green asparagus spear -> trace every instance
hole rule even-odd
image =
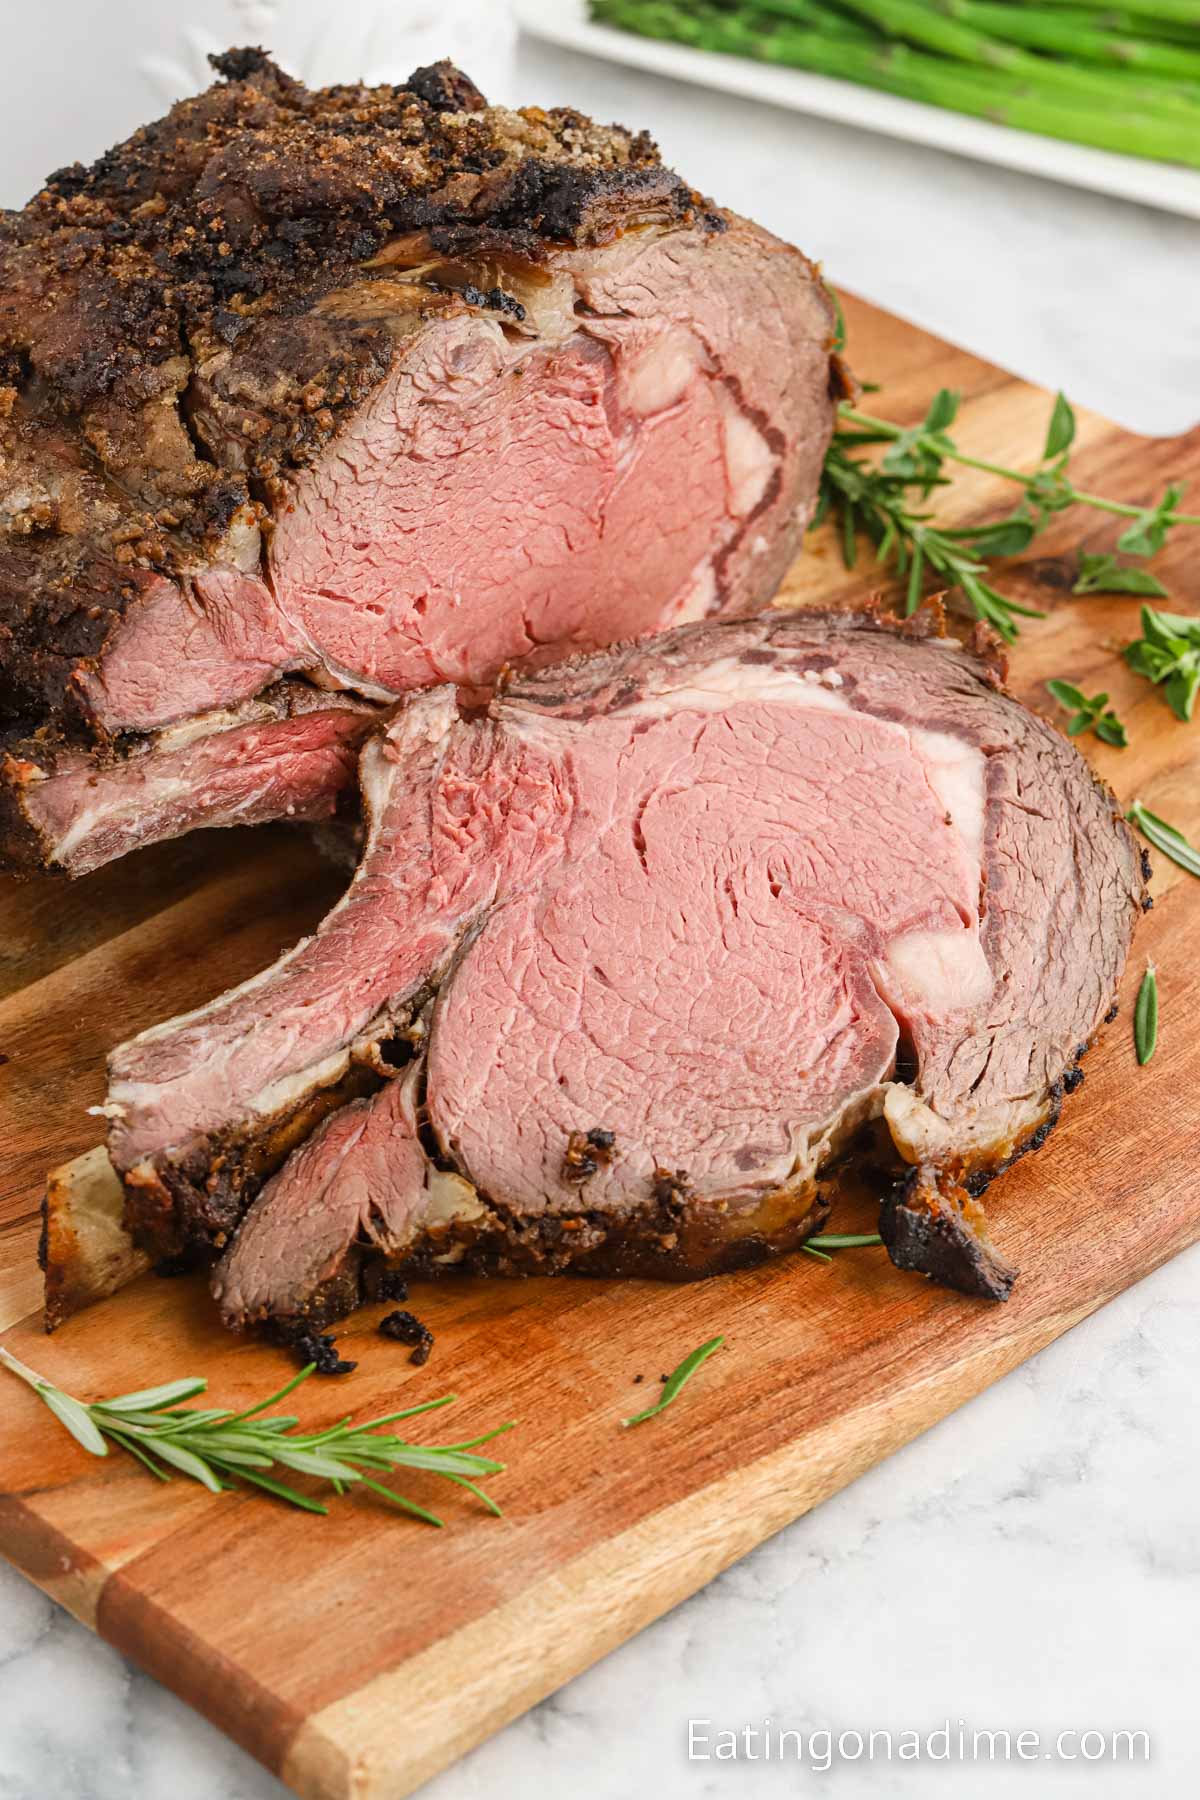
[[[1112,65],[1124,70],[1150,72],[1200,83],[1200,49],[1190,50],[1173,45],[1106,32],[1071,19],[1064,21],[1048,11],[985,0],[937,0],[937,4],[950,16],[985,33],[1032,48],[1059,53],[1080,61]]]
[[[947,14],[938,0],[931,6],[922,0],[844,0],[845,4],[889,34],[953,58],[1078,96],[1076,104],[1124,104],[1150,110],[1157,106],[1172,110],[1200,108],[1200,87],[1128,75],[1092,64],[1079,65],[1040,56],[993,38]],[[770,0],[755,0],[764,12],[775,10]]]
[[[1195,50],[1200,47],[1200,26],[1183,24],[1148,14],[1140,14],[1127,7],[1109,7],[1097,4],[1097,0],[1087,0],[1086,11],[1082,0],[1056,0],[1048,9],[1061,23],[1073,19],[1095,30],[1175,44]],[[1078,5],[1078,9],[1066,12],[1057,9]]]
[[[734,13],[711,5],[675,4],[670,0],[591,0],[593,17],[605,23],[653,37],[667,38],[699,48],[803,69],[1050,136],[1134,155],[1200,167],[1200,124],[1192,125],[1191,118],[1109,104],[1089,109],[1040,82],[950,62],[894,42],[864,42],[787,24],[770,23],[761,12]]]
[[[868,42],[874,34],[866,26],[837,8],[817,0],[754,0],[749,10],[763,13],[797,24],[806,25],[843,37],[852,37]]]
[[[1097,0],[1053,0],[1053,7],[1096,14],[1101,19],[1111,11],[1135,16],[1149,27],[1176,25],[1200,30],[1200,0],[1120,0],[1120,6],[1112,10],[1097,4]]]

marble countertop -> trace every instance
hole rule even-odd
[[[1200,1792],[1200,1739],[1195,1726],[1195,1619],[1200,1613],[1199,1487],[1200,1251],[1191,1252],[1143,1283],[766,1546],[431,1784],[427,1800],[518,1800],[537,1791],[608,1800],[653,1790],[658,1800],[809,1791],[825,1772],[759,1756],[716,1760],[717,1731],[764,1723],[799,1731],[893,1731],[893,1758],[835,1760],[826,1777],[839,1796],[1151,1794],[1163,1800]],[[831,279],[1148,434],[1185,430],[1200,417],[1199,236],[1195,223],[522,43],[512,73],[512,94],[648,124],[688,178],[819,255]],[[269,1800],[285,1790],[199,1718],[97,1641],[8,1568],[0,1565],[0,1800]],[[1085,1760],[1077,1737],[1051,1762],[1043,1750],[962,1775],[938,1760],[900,1760],[903,1736],[965,1729],[1022,1732],[1147,1731],[1150,1761]],[[708,1736],[709,1760],[688,1759],[689,1718]]]

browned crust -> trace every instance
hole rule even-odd
[[[0,865],[6,873],[26,877],[47,867],[53,847],[30,818],[25,805],[28,783],[37,766],[19,749],[13,752],[0,751]]]
[[[419,71],[405,86],[339,86],[311,91],[282,72],[262,51],[242,50],[212,59],[223,80],[113,148],[88,169],[78,164],[57,171],[24,210],[0,224],[0,353],[53,385],[58,399],[77,412],[128,379],[132,370],[156,367],[198,343],[217,349],[261,311],[299,310],[361,268],[395,234],[415,230],[484,232],[530,253],[553,243],[592,244],[614,236],[631,208],[652,205],[679,219],[697,212],[697,198],[663,164],[649,135],[594,123],[573,109],[489,109],[474,86],[449,65]],[[468,110],[453,110],[446,96],[456,97]]]
[[[387,369],[393,349],[389,330],[368,305],[317,310],[334,289],[362,292],[388,273],[375,259],[397,236],[422,232],[435,253],[506,255],[535,264],[555,246],[595,246],[644,221],[722,229],[725,222],[666,167],[648,135],[596,124],[572,109],[496,109],[449,63],[418,70],[405,86],[304,88],[257,49],[236,49],[212,60],[222,80],[84,167],[61,168],[20,213],[0,214],[0,720],[72,719],[72,671],[101,653],[151,570],[179,577],[213,559],[236,514],[269,525],[275,477],[314,458]],[[201,374],[237,353],[237,372],[225,397],[252,429],[249,444],[204,429]]]
[[[938,1283],[973,1297],[1002,1301],[1007,1299],[1018,1272],[1000,1256],[991,1243],[983,1210],[950,1168],[914,1170],[906,1183],[886,1198],[881,1208],[880,1231],[892,1262],[899,1268],[922,1273]]]
[[[428,1275],[455,1269],[501,1276],[567,1273],[594,1276],[636,1277],[684,1282],[752,1266],[799,1247],[827,1219],[831,1205],[813,1180],[760,1193],[705,1200],[688,1193],[685,1177],[658,1181],[646,1203],[615,1216],[586,1209],[520,1218],[489,1201],[492,1218],[486,1226],[449,1227],[405,1255],[395,1266],[405,1272]],[[461,1248],[461,1257],[451,1265],[437,1259]]]
[[[1059,1120],[1064,1099],[1083,1083],[1081,1060],[1089,1046],[1080,1044],[1073,1062],[1051,1089],[1044,1118],[1018,1141],[998,1143],[947,1169],[904,1169],[879,1125],[865,1129],[842,1160],[813,1182],[696,1205],[683,1175],[660,1170],[650,1201],[619,1220],[583,1208],[530,1221],[509,1216],[490,1199],[484,1223],[449,1225],[426,1235],[402,1256],[390,1261],[355,1243],[299,1315],[280,1321],[283,1334],[299,1325],[320,1331],[367,1301],[384,1297],[388,1273],[433,1278],[467,1272],[503,1277],[556,1273],[689,1281],[753,1266],[797,1250],[827,1222],[843,1185],[881,1195],[881,1229],[894,1262],[966,1293],[995,1300],[1006,1299],[1017,1274],[991,1245],[979,1195],[1018,1158],[1041,1147]],[[359,1066],[339,1085],[279,1119],[243,1158],[232,1141],[213,1155],[126,1189],[126,1226],[158,1262],[202,1265],[214,1260],[260,1185],[330,1112],[376,1087],[379,1078]],[[49,1254],[49,1211],[45,1208],[42,1265],[46,1273],[46,1321],[48,1330],[99,1293],[95,1271],[63,1237]],[[182,1234],[176,1205],[181,1194],[191,1215],[201,1203],[213,1236]]]
[[[800,1248],[827,1220],[831,1202],[812,1181],[802,1185],[729,1200],[697,1201],[682,1189],[659,1185],[646,1204],[617,1217],[586,1211],[546,1214],[536,1219],[518,1219],[488,1201],[489,1216],[483,1223],[448,1225],[427,1233],[403,1255],[388,1260],[356,1244],[349,1245],[336,1270],[311,1295],[299,1315],[273,1316],[268,1325],[286,1338],[299,1326],[318,1331],[342,1318],[365,1301],[383,1296],[389,1274],[435,1279],[467,1273],[506,1278],[561,1274],[687,1282],[755,1266]]]
[[[140,1164],[122,1175],[126,1191],[125,1227],[136,1244],[157,1264],[184,1258],[204,1262],[224,1248],[260,1187],[331,1112],[378,1089],[381,1078],[363,1064],[352,1063],[340,1080],[318,1089],[262,1127],[250,1143],[233,1132],[208,1140],[189,1156],[159,1168]]]

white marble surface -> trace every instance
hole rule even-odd
[[[829,1789],[841,1796],[1148,1794],[1167,1800],[1200,1792],[1194,1650],[1200,1603],[1199,1251],[1179,1259],[758,1552],[428,1787],[429,1800],[521,1800],[535,1791],[610,1800],[653,1790],[658,1800]],[[522,45],[513,92],[650,125],[690,179],[797,240],[824,261],[831,278],[1147,432],[1181,430],[1200,419],[1197,227],[1178,219]],[[266,1800],[284,1790],[198,1718],[90,1636],[8,1569],[0,1567],[0,1800]],[[710,1718],[713,1730],[773,1719],[779,1727],[929,1731],[964,1718],[969,1729],[1149,1731],[1150,1764],[1041,1760],[965,1769],[939,1762],[839,1762],[826,1774],[780,1761],[688,1762],[687,1719]],[[0,72],[0,110],[26,104],[38,71]],[[65,120],[60,160],[74,154]]]

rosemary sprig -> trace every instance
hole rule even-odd
[[[843,404],[824,468],[814,525],[833,513],[839,521],[843,559],[848,569],[855,565],[859,534],[870,540],[881,563],[892,565],[905,586],[905,609],[910,615],[920,603],[927,574],[959,588],[975,612],[1010,642],[1018,635],[1018,618],[1044,616],[1003,596],[987,578],[991,559],[1022,553],[1053,515],[1077,504],[1130,520],[1117,545],[1126,555],[1155,555],[1175,525],[1200,526],[1200,516],[1179,511],[1182,488],[1173,484],[1152,507],[1138,507],[1077,488],[1068,476],[1068,461],[1077,426],[1073,409],[1061,392],[1054,402],[1040,463],[1032,473],[1016,470],[967,454],[949,434],[961,401],[955,392],[940,389],[920,425],[905,428]],[[970,468],[1007,480],[1023,491],[1015,513],[995,524],[955,528],[939,527],[922,503],[948,481],[947,464]],[[1086,572],[1094,582],[1120,580],[1127,572],[1106,566],[1102,572],[1095,563]],[[877,467],[854,453],[882,443],[890,446]]]
[[[1079,688],[1063,680],[1051,679],[1044,684],[1059,704],[1073,714],[1065,729],[1071,738],[1091,730],[1105,742],[1118,747],[1126,747],[1128,742],[1126,728],[1114,711],[1108,708],[1109,695],[1105,691],[1088,699]]]
[[[1153,813],[1139,800],[1134,800],[1126,816],[1154,846],[1192,875],[1200,879],[1200,853],[1181,832]]]
[[[216,1494],[249,1483],[307,1512],[326,1515],[327,1506],[265,1472],[276,1467],[329,1482],[337,1495],[356,1482],[407,1513],[440,1528],[442,1519],[373,1478],[403,1468],[428,1471],[468,1490],[496,1517],[501,1509],[476,1481],[503,1471],[505,1464],[475,1453],[479,1447],[512,1428],[511,1422],[471,1439],[448,1445],[416,1444],[382,1428],[450,1404],[456,1396],[449,1395],[355,1425],[349,1417],[317,1433],[297,1433],[297,1417],[267,1413],[315,1371],[311,1363],[272,1396],[238,1413],[222,1408],[195,1410],[179,1404],[207,1390],[204,1378],[185,1378],[89,1405],[69,1396],[0,1346],[0,1362],[29,1385],[81,1445],[94,1455],[107,1456],[110,1441],[134,1455],[157,1479],[168,1480],[172,1470],[191,1477]]]
[[[825,1262],[833,1262],[829,1252],[844,1249],[882,1245],[882,1237],[877,1233],[862,1234],[821,1234],[808,1239],[801,1247],[805,1253]]]
[[[1140,986],[1135,1008],[1134,1021],[1134,1039],[1138,1064],[1143,1066],[1148,1063],[1154,1053],[1157,1041],[1159,1002],[1156,970],[1153,963],[1148,963]]]
[[[724,1344],[724,1336],[716,1336],[697,1347],[683,1359],[667,1379],[656,1402],[642,1411],[622,1421],[625,1427],[636,1425],[649,1419],[664,1411],[675,1399],[685,1384],[706,1359]]]

